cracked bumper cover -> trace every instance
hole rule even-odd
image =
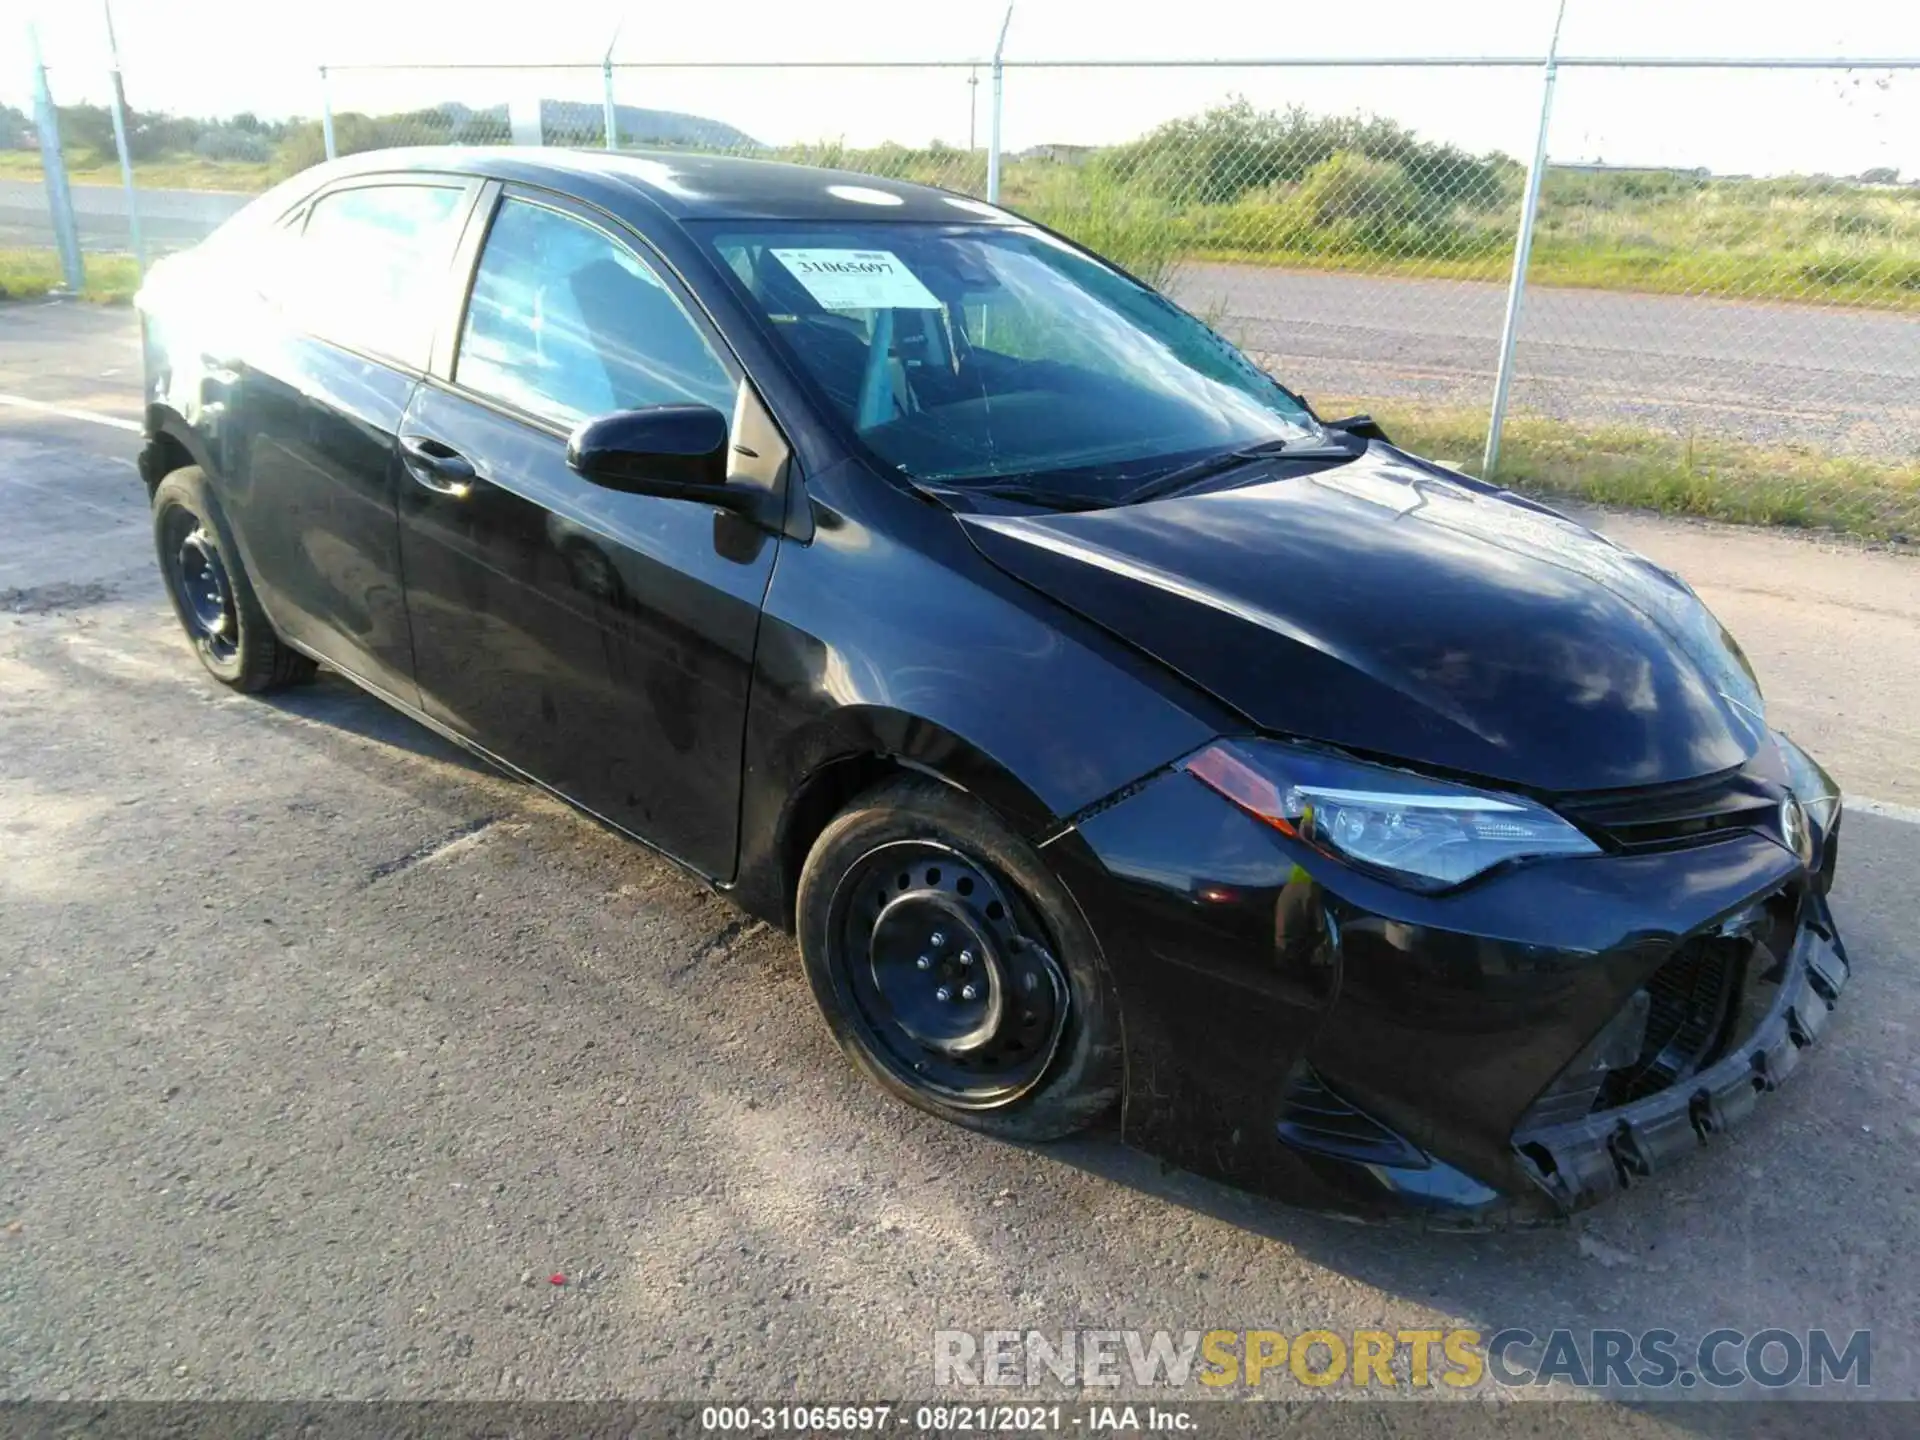
[[[1127,1062],[1123,1138],[1185,1169],[1312,1209],[1371,1218],[1410,1216],[1444,1229],[1545,1223],[1601,1201],[1733,1126],[1790,1073],[1823,1029],[1850,970],[1825,898],[1836,856],[1837,820],[1807,856],[1760,832],[1736,831],[1710,844],[1519,867],[1451,893],[1417,896],[1356,873],[1255,822],[1184,774],[1159,778],[1050,843],[1047,851],[1093,923],[1120,998]],[[1704,1064],[1641,1098],[1542,1104],[1621,1011],[1688,945],[1747,940],[1736,1015]]]
[[[1817,916],[1801,926],[1774,1001],[1751,1035],[1710,1067],[1642,1100],[1561,1124],[1518,1131],[1514,1146],[1534,1173],[1534,1179],[1559,1212],[1577,1211],[1626,1189],[1743,1121],[1763,1096],[1775,1090],[1798,1066],[1802,1051],[1816,1043],[1850,975],[1850,965],[1823,903],[1816,906]]]

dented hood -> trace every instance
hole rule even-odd
[[[961,515],[974,544],[996,565],[1158,659],[1263,729],[1551,793],[1687,780],[1745,762],[1763,735],[1758,689],[1736,645],[1689,589],[1669,573],[1557,514],[1443,471],[1377,442],[1354,460],[1328,468],[1273,462],[1269,478],[1227,489],[1080,513]]]

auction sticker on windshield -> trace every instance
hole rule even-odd
[[[829,310],[897,309],[940,309],[940,302],[893,253],[881,250],[819,249],[773,249],[771,253],[795,276],[812,297]]]

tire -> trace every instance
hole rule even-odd
[[[1120,1093],[1121,1053],[1118,1010],[1092,934],[1077,906],[1032,847],[964,793],[923,777],[906,777],[861,795],[819,834],[802,869],[796,905],[801,955],[814,995],[839,1044],[856,1066],[891,1093],[928,1113],[1004,1139],[1041,1142],[1083,1130],[1111,1109]]]
[[[203,666],[221,683],[242,693],[257,693],[305,681],[315,673],[315,662],[284,644],[262,609],[199,467],[185,467],[166,476],[154,490],[152,501],[153,531],[162,577],[177,616]]]

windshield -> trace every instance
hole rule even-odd
[[[925,483],[981,486],[1010,481],[1111,501],[1146,479],[1211,454],[1308,439],[1319,432],[1304,407],[1219,336],[1154,292],[1037,230],[1023,227],[900,223],[731,223],[700,226],[703,237],[746,288],[769,327],[861,440],[886,463]]]

